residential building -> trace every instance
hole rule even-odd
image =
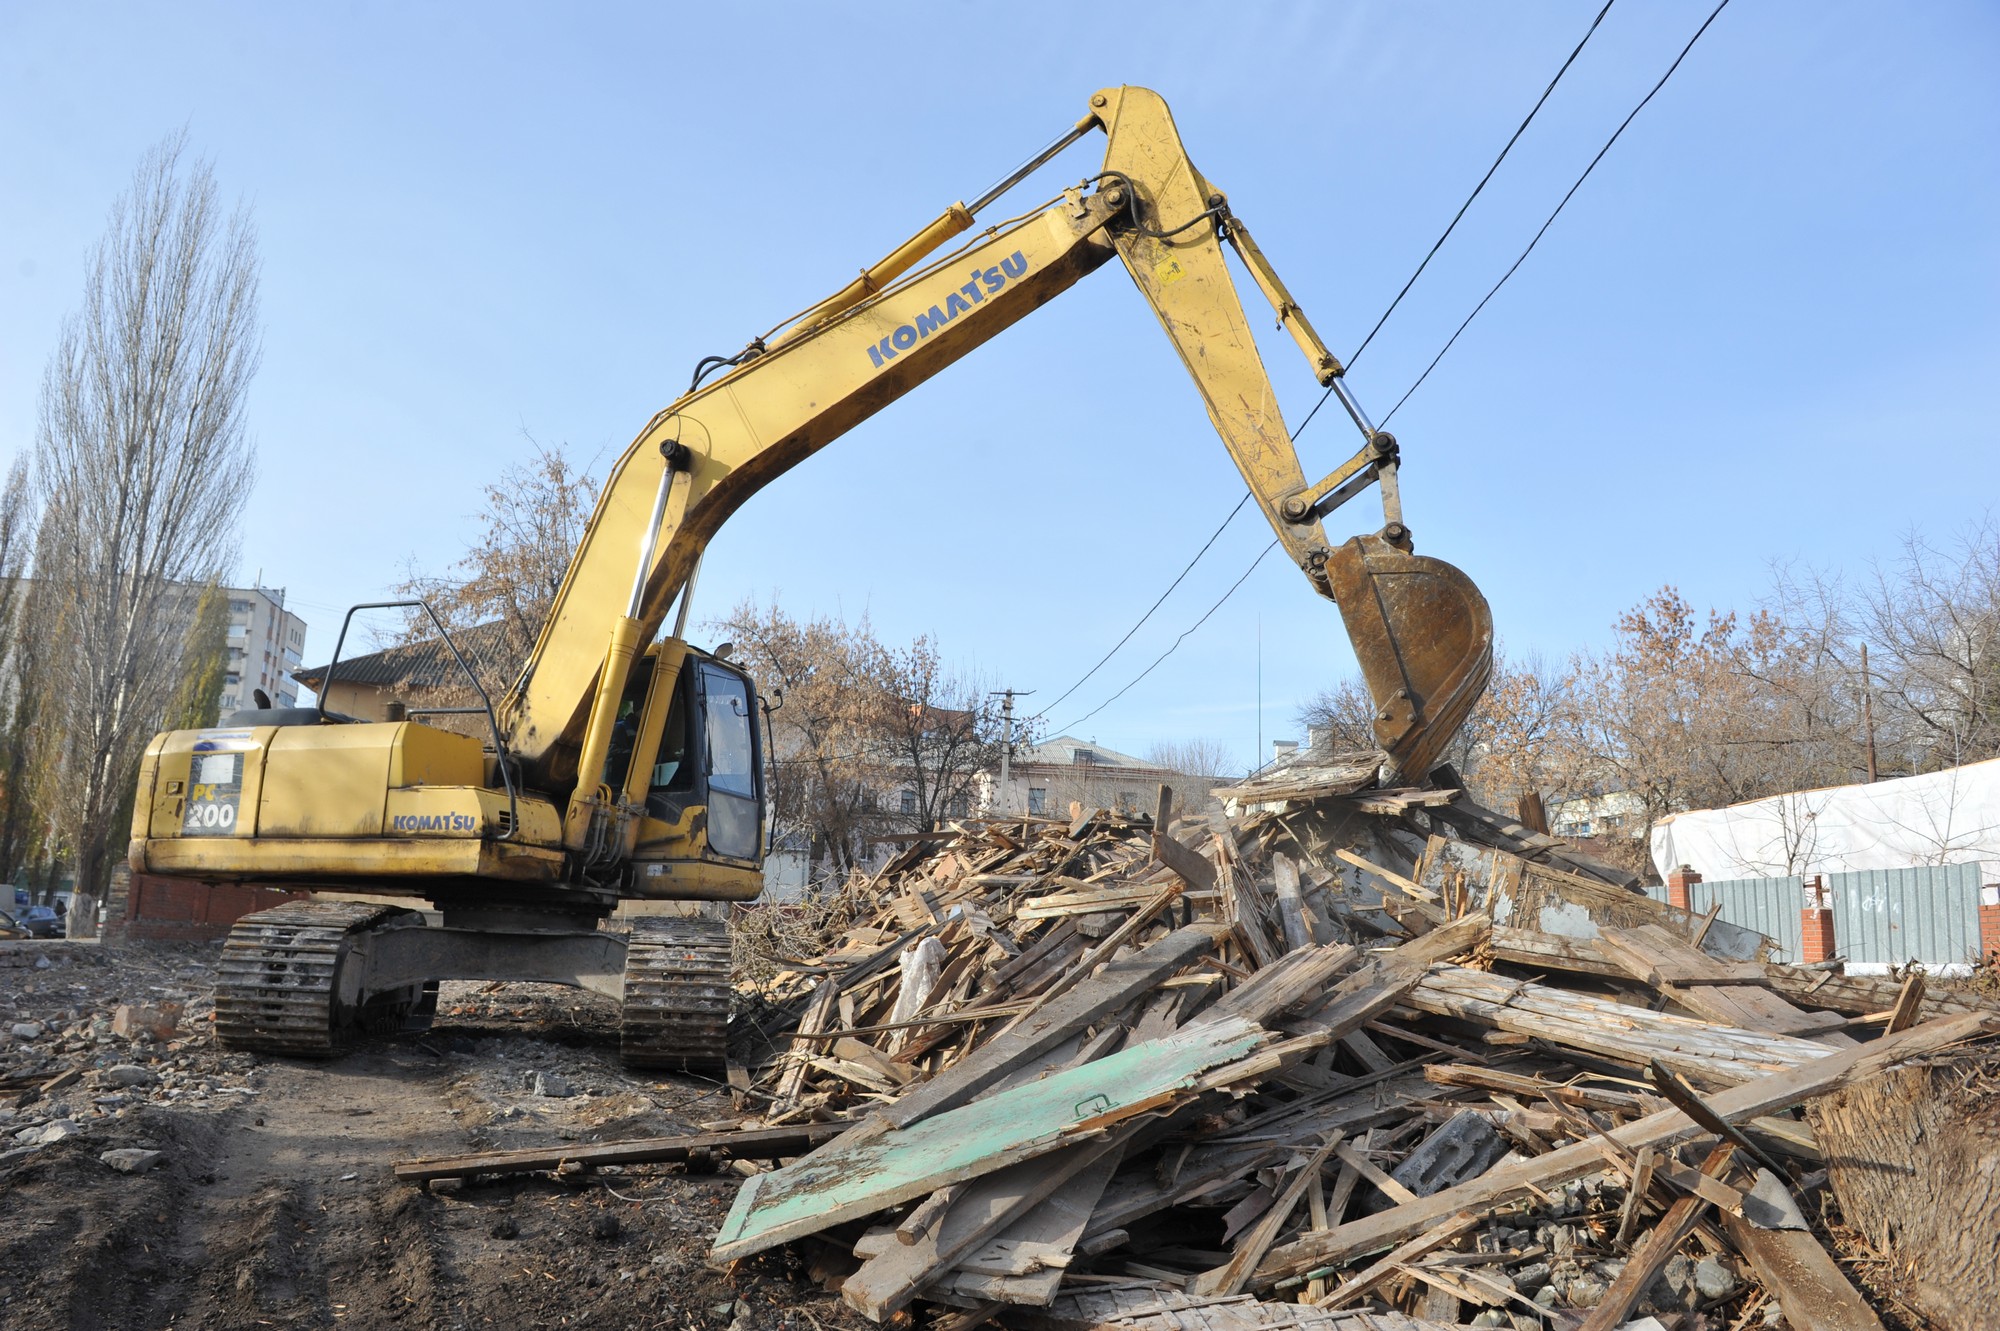
[[[333,683],[327,685],[328,665],[298,668],[293,672],[298,682],[320,694],[328,711],[367,721],[387,720],[391,702],[417,707],[435,702],[441,694],[446,705],[469,705],[477,701],[451,651],[439,639],[430,639],[346,657],[333,664]],[[454,633],[452,638],[472,668],[487,676],[508,673],[508,649],[504,622],[495,620]],[[478,721],[479,732],[484,733],[485,721]]]
[[[1635,793],[1623,789],[1594,793],[1554,803],[1549,809],[1549,830],[1554,836],[1572,840],[1587,838],[1638,838],[1647,834],[1649,827],[1643,799]]]
[[[226,672],[220,702],[221,715],[255,706],[254,690],[262,690],[275,707],[297,706],[298,686],[294,678],[300,664],[307,624],[285,608],[285,591],[281,588],[223,588],[229,602]]]
[[[1096,743],[1064,735],[1039,744],[1017,746],[1004,773],[994,768],[980,774],[979,812],[988,816],[1028,814],[1067,818],[1071,802],[1130,816],[1153,811],[1160,783],[1173,785],[1182,807],[1198,807],[1214,782],[1182,775]]]

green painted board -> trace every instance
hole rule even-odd
[[[726,1262],[922,1196],[935,1190],[1050,1152],[1073,1140],[1077,1125],[1186,1087],[1210,1069],[1243,1058],[1270,1037],[1260,1026],[1240,1019],[1191,1028],[1037,1080],[898,1130],[850,1143],[841,1137],[783,1169],[754,1176],[741,1188],[713,1246],[712,1260]]]

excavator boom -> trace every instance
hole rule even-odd
[[[696,569],[711,538],[752,495],[859,423],[1117,258],[1158,316],[1225,447],[1289,557],[1319,594],[1338,603],[1374,704],[1384,783],[1423,780],[1477,700],[1490,673],[1492,632],[1485,600],[1456,568],[1414,553],[1400,510],[1397,441],[1370,423],[1330,353],[1224,196],[1190,163],[1164,101],[1145,88],[1102,89],[1067,132],[970,205],[954,204],[846,286],[734,355],[704,359],[687,391],[650,421],[615,464],[524,670],[477,737],[426,724],[393,702],[372,722],[319,709],[245,709],[222,726],[157,736],[142,763],[130,855],[133,870],[343,894],[246,916],[231,933],[216,1003],[218,1037],[234,1048],[326,1054],[356,1033],[425,1020],[441,979],[540,979],[588,987],[620,1001],[623,1057],[639,1067],[716,1064],[728,1012],[730,940],[723,920],[636,914],[623,930],[599,927],[620,906],[749,900],[761,892],[766,800],[755,682],[742,670],[662,629],[677,603],[684,623]],[[1361,434],[1360,448],[1316,482],[1303,472],[1226,258],[1232,247],[1322,386],[1337,397]],[[1049,203],[982,228],[977,215],[1068,144],[1099,129],[1107,136],[1103,169]],[[1383,502],[1382,528],[1335,545],[1322,522],[1371,485]],[[431,915],[376,898],[427,900]]]

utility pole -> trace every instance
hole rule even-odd
[[[1266,760],[1264,747],[1261,638],[1261,611],[1257,617],[1256,640],[1256,697],[1257,719],[1257,745],[1253,770],[1259,770]]]
[[[1018,691],[1010,689],[990,691],[989,696],[999,696],[1003,698],[1003,742],[1001,756],[1000,787],[1004,790],[1008,787],[1011,775],[1013,712],[1014,698],[1029,696],[1035,691]]]
[[[1878,780],[1877,757],[1872,712],[1872,681],[1868,664],[1868,648],[1865,642],[1861,646],[1861,670],[1863,678],[1863,703],[1866,746],[1867,782],[1873,784]]]

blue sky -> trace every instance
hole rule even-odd
[[[1595,3],[1055,5],[21,5],[0,11],[0,460],[32,444],[37,383],[110,202],[147,146],[178,127],[255,214],[264,262],[265,359],[249,406],[261,467],[238,574],[287,587],[323,656],[346,603],[382,596],[411,561],[440,570],[464,547],[482,484],[539,438],[606,466],[706,353],[723,352],[835,288],[953,200],[970,197],[1075,119],[1100,85],[1144,83],[1169,99],[1195,162],[1224,190],[1336,351],[1351,353],[1590,21]],[[1526,264],[1397,417],[1406,513],[1421,550],[1457,562],[1485,589],[1507,648],[1556,654],[1603,644],[1616,614],[1669,581],[1699,604],[1748,606],[1780,559],[1863,573],[1913,527],[1946,534],[1991,510],[1999,477],[1992,402],[2000,377],[2000,11],[1976,2],[1899,6],[1736,0],[1594,174]],[[710,548],[696,616],[774,594],[792,612],[866,613],[891,642],[926,632],[992,685],[1059,693],[1118,639],[1236,500],[1240,485],[1149,312],[1115,264],[797,469],[749,504]],[[1623,0],[1349,381],[1378,417],[1400,396],[1711,7]],[[1262,638],[1265,739],[1290,733],[1298,701],[1353,669],[1336,613],[1273,555],[1198,635],[1081,733],[1127,751],[1170,737],[1216,736],[1249,761],[1258,732],[1255,642]],[[1270,535],[1246,513],[1132,643],[1047,722],[1060,726],[1130,679],[1240,576]],[[1294,422],[1318,393],[1289,344],[1273,336],[1266,357]],[[1330,410],[1299,441],[1309,475],[1352,450],[1352,431]],[[1093,135],[1016,196],[1025,204],[1096,168]]]

